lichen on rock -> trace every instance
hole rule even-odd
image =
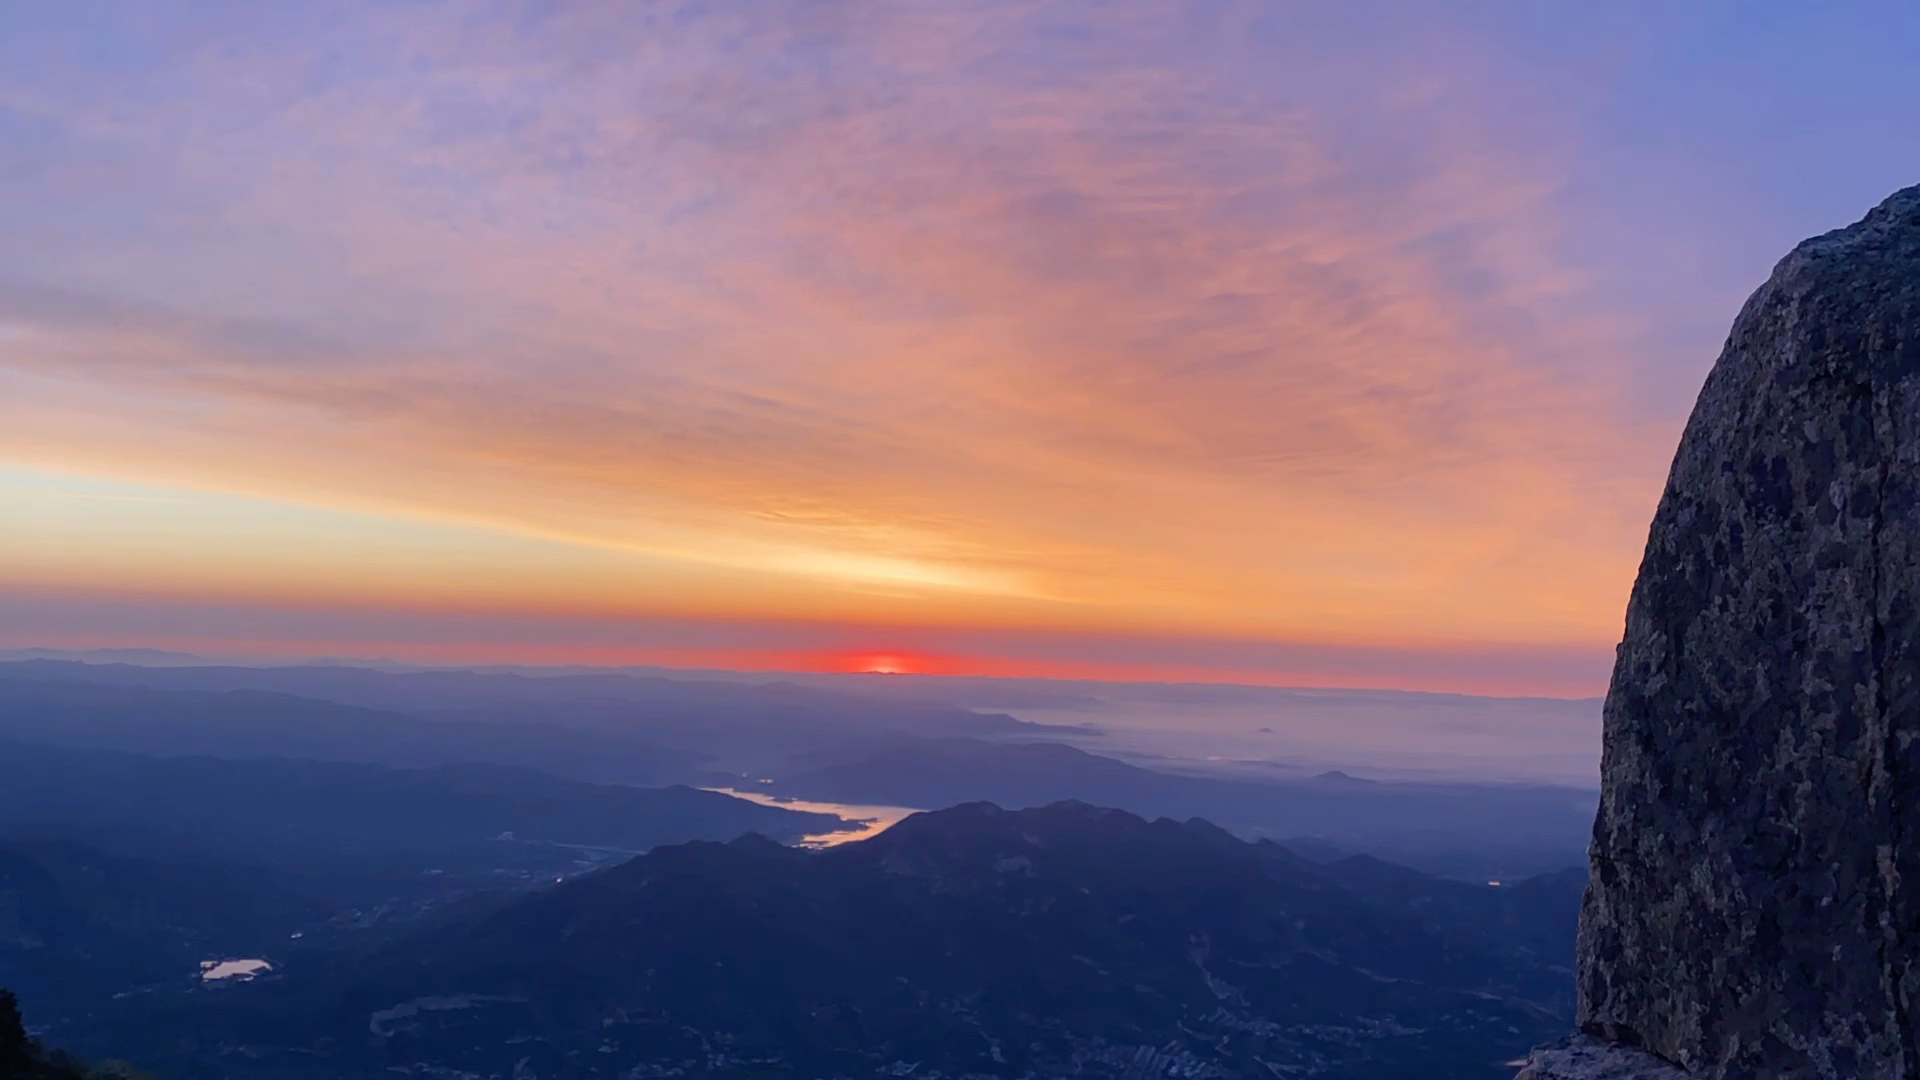
[[[1744,306],[1687,424],[1649,535],[1605,707],[1602,795],[1579,937],[1578,1026],[1591,1036],[1650,1051],[1710,1080],[1916,1080],[1920,981],[1920,583],[1920,186],[1894,195],[1855,225],[1801,243]]]

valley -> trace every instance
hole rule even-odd
[[[1421,1060],[1435,1077],[1479,1077],[1567,1020],[1582,794],[1544,786],[1365,781],[1339,772],[1282,779],[1159,771],[1071,746],[1065,728],[940,703],[786,685],[614,675],[102,664],[40,659],[0,665],[0,984],[18,990],[33,1028],[92,1057],[136,1059],[176,1080],[309,1080],[402,1072],[451,1077],[839,1074],[1131,1076],[1142,1064],[1182,1075],[1370,1076]]]

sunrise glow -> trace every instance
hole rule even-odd
[[[12,187],[0,224],[0,645],[238,643],[282,656],[449,656],[846,670],[1079,673],[1598,692],[1673,440],[1732,311],[1778,252],[1893,188],[1895,144],[1856,145],[1816,123],[1789,161],[1726,138],[1685,158],[1660,126],[1693,109],[1690,133],[1743,130],[1722,98],[1679,91],[1657,112],[1623,112],[1613,55],[1635,56],[1631,36],[1555,65],[1528,59],[1620,28],[1497,24],[1469,11],[1328,9],[1296,23],[1256,5],[1208,15],[1152,0],[1113,20],[1018,4],[892,4],[850,19],[780,0],[749,20],[696,6],[667,21],[622,18],[620,4],[515,13],[509,5],[262,6],[244,21],[185,11],[163,24],[128,16],[124,49],[88,45],[102,22],[54,5],[0,40],[0,134],[0,167]],[[1726,194],[1790,164],[1845,160],[1858,181],[1755,202]],[[1805,35],[1744,20],[1702,35],[1752,34],[1755,56]],[[1662,79],[1701,79],[1688,64],[1646,57]],[[1757,88],[1753,117],[1795,108]]]

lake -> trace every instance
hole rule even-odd
[[[267,960],[251,959],[207,960],[200,963],[200,976],[203,981],[215,981],[229,979],[243,980],[271,970],[272,966]]]
[[[775,796],[770,793],[721,787],[703,789],[736,797],[760,804],[798,811],[834,814],[857,825],[856,829],[803,836],[799,844],[808,847],[828,847],[869,838],[882,832],[904,818],[921,811],[915,808],[880,805],[868,805],[821,802]]]

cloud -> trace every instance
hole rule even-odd
[[[1491,86],[1485,48],[1436,24],[1422,43],[1367,35],[1336,7],[1165,3],[840,4],[792,1],[746,5],[437,3],[185,20],[109,63],[54,26],[1,51],[0,110],[42,134],[0,163],[30,194],[0,219],[22,244],[0,255],[0,453],[13,460],[469,525],[813,582],[824,610],[845,590],[891,597],[901,618],[1276,640],[1604,642],[1612,637],[1674,419],[1626,409],[1630,326],[1586,298],[1584,274],[1562,252],[1563,148]],[[5,63],[30,47],[47,57],[29,69]]]

